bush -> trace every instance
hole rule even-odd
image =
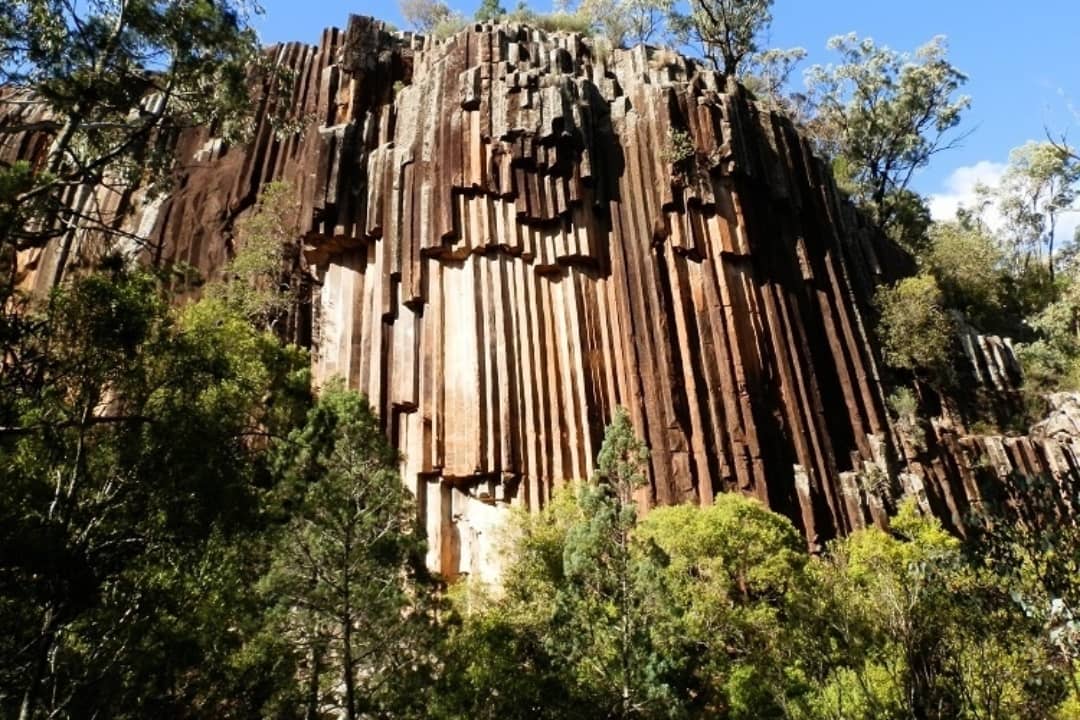
[[[926,273],[901,280],[892,287],[880,287],[875,297],[875,303],[881,313],[878,325],[878,331],[886,363],[893,367],[930,375],[939,380],[948,375],[953,331],[952,323],[944,311],[942,294],[934,277]]]
[[[960,310],[978,326],[983,329],[998,328],[1001,322],[1003,295],[1001,289],[1001,272],[1002,254],[991,236],[978,226],[965,226],[955,222],[933,223],[929,232],[930,244],[924,263],[926,269],[934,275],[940,286],[946,302],[949,306]]]
[[[458,13],[451,13],[438,21],[431,31],[431,35],[438,41],[442,41],[447,39],[463,30],[469,25],[469,21],[462,15]]]
[[[661,152],[661,158],[666,162],[675,165],[692,158],[695,154],[696,150],[693,140],[689,133],[683,130],[673,128],[668,130],[668,135],[664,146]]]
[[[548,14],[539,14],[523,6],[520,6],[507,16],[508,21],[529,25],[547,32],[564,32],[591,35],[595,29],[594,21],[591,17],[579,12],[556,12]]]
[[[399,9],[404,20],[418,32],[424,34],[433,33],[438,26],[453,14],[449,6],[439,0],[399,0]]]
[[[1017,349],[1024,371],[1026,392],[1035,394],[1063,390],[1074,390],[1080,387],[1080,293],[1080,285],[1073,281],[1061,289],[1058,299],[1048,304],[1039,312],[1028,318],[1027,324],[1038,336],[1033,342],[1020,344]]]

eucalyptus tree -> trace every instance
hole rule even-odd
[[[0,14],[0,128],[0,142],[6,136],[27,131],[45,133],[51,143],[42,167],[20,165],[3,170],[0,213],[15,215],[19,221],[2,227],[0,241],[18,249],[39,247],[56,237],[62,238],[55,279],[62,277],[76,228],[92,227],[106,232],[119,233],[117,219],[97,210],[79,210],[70,199],[82,186],[108,186],[120,191],[136,182],[148,187],[163,180],[172,164],[168,140],[177,129],[189,125],[206,125],[225,138],[241,137],[252,119],[250,66],[261,58],[257,38],[249,22],[260,7],[246,0],[90,0],[76,3],[65,0],[12,0]]]
[[[938,36],[911,53],[903,53],[875,43],[871,38],[860,38],[851,34],[831,38],[827,46],[840,54],[840,63],[814,66],[807,71],[808,94],[815,114],[807,125],[822,151],[832,157],[840,180],[857,200],[873,211],[878,226],[885,229],[911,213],[910,205],[922,203],[908,190],[914,174],[935,155],[956,146],[963,136],[953,134],[971,100],[958,92],[968,77],[948,61],[945,37]]]
[[[1058,225],[1063,213],[1075,209],[1080,186],[1080,161],[1065,148],[1050,142],[1028,142],[1010,152],[1009,162],[998,185],[993,187],[979,186],[980,198],[993,206],[1004,221],[1000,232],[1005,248],[1013,260],[1014,271],[1020,272],[1028,267],[1032,259],[1046,267],[1052,281],[1055,273],[1055,251],[1058,239]]]
[[[728,77],[736,77],[744,61],[760,49],[761,37],[771,24],[773,0],[690,0],[688,15],[674,14],[671,19],[672,28],[679,39],[684,43],[699,47],[707,58]]]

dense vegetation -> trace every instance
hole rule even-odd
[[[210,298],[173,310],[151,275],[114,266],[63,286],[33,323],[22,376],[10,375],[1,409],[0,562],[0,702],[6,714],[27,717],[272,717],[595,718],[1068,718],[1076,713],[1080,629],[1071,612],[1080,598],[1080,536],[1073,527],[998,517],[998,526],[967,547],[909,504],[902,507],[890,531],[860,530],[813,559],[790,521],[739,495],[722,495],[712,507],[661,508],[639,521],[635,493],[645,481],[646,453],[622,412],[608,429],[593,482],[561,491],[539,514],[517,514],[506,533],[506,582],[498,589],[462,582],[448,589],[423,570],[424,542],[409,495],[396,473],[397,460],[364,399],[336,385],[310,396],[304,352],[281,344],[227,301]]]
[[[272,185],[242,228],[226,279],[207,278],[193,301],[185,268],[137,269],[128,258],[102,250],[92,271],[66,277],[62,260],[51,295],[33,300],[19,293],[15,253],[93,229],[106,248],[111,228],[101,217],[74,217],[61,200],[83,182],[168,182],[168,157],[159,141],[187,123],[209,123],[242,138],[248,113],[245,69],[259,57],[242,2],[22,1],[0,5],[0,83],[48,102],[57,139],[44,167],[0,167],[0,715],[22,718],[410,718],[1011,718],[1080,717],[1080,531],[1047,509],[1019,516],[1010,504],[972,520],[975,533],[964,543],[907,503],[887,531],[863,529],[812,558],[792,524],[751,499],[725,494],[708,508],[678,507],[637,515],[647,453],[621,412],[607,431],[595,479],[560,491],[540,512],[515,515],[505,535],[505,582],[497,588],[461,581],[450,587],[424,569],[425,539],[379,422],[364,399],[335,383],[312,393],[306,351],[282,342],[280,328],[297,291],[288,284],[289,188]],[[879,290],[878,328],[901,422],[915,425],[924,393],[947,394],[958,385],[955,328],[962,322],[1020,339],[1029,396],[1080,385],[1080,271],[1073,242],[1057,237],[1057,219],[1076,199],[1080,159],[1064,142],[1035,143],[1016,150],[1002,184],[984,191],[996,222],[971,209],[949,222],[931,223],[924,201],[909,189],[912,173],[948,145],[968,101],[957,93],[965,80],[936,39],[909,56],[852,36],[833,39],[840,63],[811,69],[806,93],[789,94],[784,85],[802,51],[762,48],[772,3],[692,0],[684,17],[662,0],[587,0],[546,18],[519,6],[510,14],[553,28],[598,32],[610,47],[645,41],[691,46],[766,102],[795,115],[833,163],[839,181],[877,227],[914,256],[920,272]],[[461,22],[443,4],[412,0],[406,16],[421,30],[445,34]],[[1016,488],[1034,509],[1050,490],[1034,482]],[[499,2],[487,1],[480,19],[504,16]]]

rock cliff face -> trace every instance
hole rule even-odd
[[[147,202],[140,190],[86,189],[72,201],[115,208],[115,225],[147,240],[151,262],[185,261],[210,274],[228,257],[232,227],[269,181],[287,180],[300,200],[300,248],[313,286],[310,298],[292,317],[291,336],[312,346],[318,379],[339,375],[369,397],[405,458],[402,471],[427,519],[433,565],[447,574],[498,572],[494,530],[511,503],[537,508],[562,484],[590,476],[605,424],[616,406],[625,406],[651,450],[650,485],[639,494],[641,505],[710,501],[720,491],[752,494],[793,519],[816,549],[829,538],[886,518],[897,496],[907,491],[960,526],[968,507],[981,497],[976,452],[986,453],[995,472],[1038,466],[1076,470],[1077,448],[1054,439],[967,442],[938,427],[928,447],[915,447],[891,426],[866,324],[867,300],[883,271],[900,272],[909,261],[877,240],[839,196],[828,171],[791,124],[692,61],[644,48],[601,55],[581,38],[518,26],[476,26],[441,43],[390,33],[377,21],[353,16],[345,32],[327,29],[318,46],[287,44],[274,50],[297,77],[290,94],[262,87],[263,110],[286,102],[306,129],[280,138],[262,113],[250,146],[229,148],[204,128],[178,137],[179,180],[170,195]],[[28,286],[46,287],[57,277],[57,250],[24,255]],[[35,157],[48,145],[38,136],[25,136],[0,147],[0,159]],[[988,378],[1004,361],[976,338],[969,355]]]

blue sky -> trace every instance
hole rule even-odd
[[[978,179],[993,182],[1012,148],[1028,140],[1044,138],[1044,125],[1057,130],[1072,128],[1073,141],[1080,142],[1080,119],[1075,119],[1069,107],[1080,107],[1080,0],[1029,0],[1019,3],[999,0],[825,0],[775,0],[770,45],[777,47],[803,46],[811,53],[804,67],[831,59],[824,45],[830,36],[853,31],[896,49],[911,50],[939,33],[948,37],[952,62],[971,77],[965,91],[974,101],[964,120],[962,129],[973,131],[961,147],[936,157],[915,179],[916,189],[932,198],[935,213],[946,214],[967,196]],[[267,14],[258,22],[263,41],[298,40],[316,43],[323,26],[343,24],[349,13],[370,14],[403,26],[395,1],[263,0]],[[470,15],[480,0],[448,0],[457,9]],[[532,4],[537,10],[549,10],[547,0]],[[513,6],[515,0],[502,0],[505,6]]]

